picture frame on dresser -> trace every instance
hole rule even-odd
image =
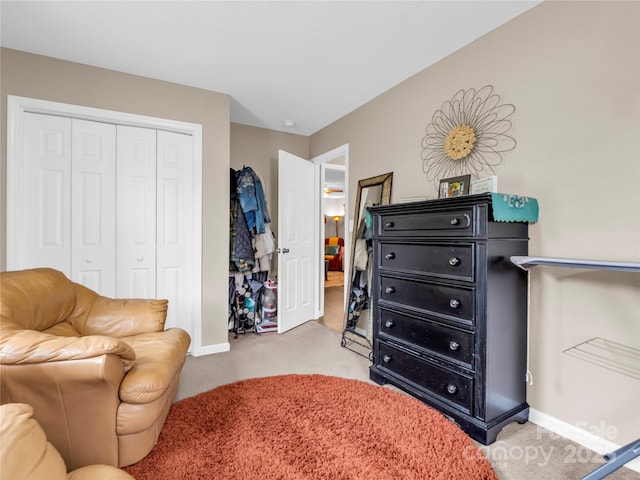
[[[439,189],[439,194],[438,198],[450,198],[457,197],[469,194],[471,179],[471,174],[457,176],[440,180]]]

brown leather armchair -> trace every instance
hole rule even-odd
[[[30,405],[18,403],[0,405],[0,480],[33,480],[37,479],[58,480],[134,480],[134,478],[123,470],[110,465],[90,465],[76,469],[68,473],[62,458],[53,445],[47,441],[46,435],[37,421],[33,417],[33,409]]]
[[[329,261],[328,268],[329,271],[343,271],[343,265],[344,240],[339,237],[330,237],[325,239],[325,260]],[[335,254],[327,254],[327,247],[337,247]]]
[[[168,300],[110,299],[70,280],[58,270],[42,268],[0,273],[0,403],[25,403],[33,406],[35,418],[43,428],[49,440],[59,452],[70,470],[93,464],[104,464],[122,467],[135,463],[145,457],[154,447],[178,388],[180,374],[191,339],[185,331],[176,328],[164,329]]]

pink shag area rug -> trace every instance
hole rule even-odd
[[[390,389],[359,381],[321,375],[284,375],[239,381],[177,402],[172,407],[155,448],[145,459],[124,469],[138,480],[188,479],[289,480],[307,479],[418,480],[497,480],[497,476],[486,458],[473,442],[460,428],[437,411],[414,399]]]

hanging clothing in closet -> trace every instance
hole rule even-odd
[[[270,225],[270,218],[261,180],[251,167],[244,167],[239,172],[230,168],[230,227],[231,231],[230,260],[230,271],[237,271],[242,273],[259,272],[267,272],[270,268],[272,255],[275,250],[275,240]]]

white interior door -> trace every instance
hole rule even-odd
[[[125,241],[135,246],[141,242],[150,248],[141,254],[137,248],[131,248],[130,259],[134,264],[129,273],[136,278],[135,265],[143,261],[151,261],[157,274],[151,276],[149,295],[144,294],[145,285],[124,297],[169,298],[168,326],[182,326],[192,337],[193,354],[202,354],[201,341],[201,245],[202,126],[197,124],[8,95],[7,100],[6,244],[8,271],[48,266],[59,270],[73,280],[82,283],[104,295],[111,296],[105,286],[109,260],[102,261],[97,255],[109,249],[108,244],[117,244],[105,258],[118,258],[118,236],[125,227],[134,230]],[[114,147],[118,156],[118,140],[125,141],[121,147],[139,164],[129,169],[116,158],[113,170],[105,165],[111,161]],[[127,176],[128,187],[118,186],[118,169]],[[129,214],[128,227],[121,225],[117,215]],[[153,138],[137,138],[140,132],[152,133]],[[136,125],[132,130],[120,129],[115,125]],[[185,260],[183,267],[177,268],[176,263],[181,255]],[[101,273],[94,272],[100,262],[105,266]],[[112,261],[110,267],[117,277],[116,262]],[[133,184],[142,184],[143,188],[134,192]],[[71,265],[77,263],[76,273],[72,274]],[[178,283],[181,288],[168,293]],[[115,174],[115,189],[109,186],[113,180]]]
[[[116,205],[114,194],[116,187],[116,128],[114,124],[72,119],[71,192],[71,246],[71,279],[105,296],[114,297],[116,292]]]
[[[278,333],[283,333],[313,318],[315,309],[314,303],[317,277],[315,270],[316,263],[315,232],[314,226],[315,222],[315,167],[311,162],[284,151],[279,150],[278,180]]]
[[[118,224],[116,253],[117,259],[117,289],[116,296],[120,298],[156,298],[156,130],[152,129],[117,125],[117,188],[116,195]]]
[[[157,297],[169,299],[166,327],[179,327],[189,331],[192,320],[193,293],[198,287],[190,282],[193,277],[192,264],[189,260],[193,246],[191,242],[195,214],[191,204],[194,174],[192,137],[188,135],[158,130],[157,135],[157,203],[158,207],[157,224]]]
[[[70,275],[71,253],[70,223],[71,219],[70,208],[71,196],[69,188],[71,173],[71,119],[32,113],[24,113],[23,136],[19,149],[23,152],[24,161],[13,163],[7,172],[10,179],[7,183],[9,198],[15,202],[15,210],[8,214],[16,226],[8,237],[7,268],[11,270],[34,268],[45,266],[51,267]]]

